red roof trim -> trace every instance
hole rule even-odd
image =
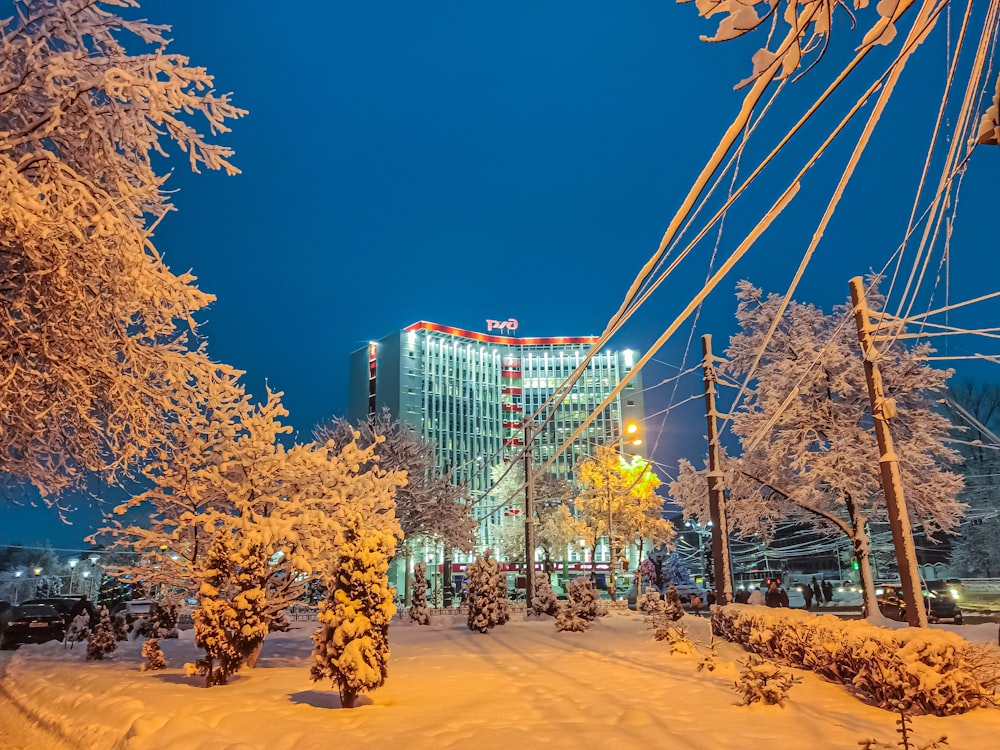
[[[420,321],[405,327],[403,331],[427,330],[465,338],[484,343],[491,343],[505,345],[593,345],[598,341],[598,337],[594,336],[572,337],[538,337],[520,338],[489,335],[457,328],[424,321]]]

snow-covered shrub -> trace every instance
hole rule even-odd
[[[589,621],[595,620],[606,613],[599,604],[597,590],[589,577],[579,576],[570,581],[566,586],[568,604],[574,608],[579,616]]]
[[[261,568],[267,566],[267,559],[261,559],[261,549],[252,546],[246,549],[237,549],[237,539],[226,531],[217,535],[204,560],[204,567],[199,573],[203,580],[197,596],[198,606],[193,613],[196,646],[205,651],[205,657],[192,664],[184,665],[187,673],[206,675],[206,686],[223,685],[258,651],[267,633],[267,622],[264,614],[267,598],[259,583],[262,577]]]
[[[64,644],[72,649],[75,644],[88,639],[90,635],[90,618],[88,612],[83,612],[74,618],[65,634]]]
[[[695,646],[688,637],[687,631],[678,619],[673,619],[661,602],[645,619],[647,626],[652,629],[654,639],[658,641],[665,641],[670,647],[671,653],[691,653],[695,652]]]
[[[684,615],[684,611],[679,594],[675,586],[672,584],[668,587],[663,604],[664,615],[667,620],[678,620]]]
[[[578,610],[568,601],[558,608],[555,620],[556,631],[583,632],[590,628],[591,620],[583,617],[579,614]]]
[[[647,615],[651,615],[658,610],[663,607],[663,600],[659,592],[654,587],[647,587],[636,605],[640,613]]]
[[[751,653],[743,664],[739,678],[735,684],[735,689],[742,695],[743,703],[748,705],[759,702],[769,705],[783,705],[788,696],[788,692],[795,683],[800,681],[789,673],[781,670],[778,665],[764,660]]]
[[[410,621],[423,625],[430,625],[430,611],[428,607],[426,596],[427,587],[426,566],[424,562],[419,562],[414,565],[411,596],[411,601],[408,614]]]
[[[536,573],[534,579],[534,594],[529,609],[529,613],[537,615],[548,615],[553,616],[557,615],[559,609],[557,597],[551,586],[548,575],[543,573]]]
[[[86,660],[102,660],[117,649],[117,641],[113,625],[110,617],[107,608],[102,606],[99,610],[100,620],[89,638],[87,648]]]
[[[140,666],[140,671],[154,671],[164,669],[168,666],[159,644],[158,639],[154,637],[147,640],[143,645],[141,652],[142,656],[146,659],[146,663]]]
[[[833,681],[851,686],[852,692],[883,708],[892,709],[902,701],[909,701],[913,714],[952,715],[995,702],[994,695],[998,682],[995,659],[984,659],[981,650],[953,633],[925,628],[891,630],[871,625],[863,621],[843,621],[833,615],[816,615],[798,610],[729,606],[713,607],[711,631],[765,658],[808,669]]]
[[[152,606],[147,623],[144,628],[146,636],[152,638],[179,638],[178,624],[181,606],[179,601],[165,600],[156,602]]]
[[[707,649],[707,653],[703,654],[697,666],[698,671],[704,670],[710,672],[714,671],[718,665],[717,662],[718,657],[717,650],[718,642],[711,636]]]
[[[123,611],[119,611],[117,616],[111,618],[112,631],[116,641],[127,641],[129,635],[128,626]]]
[[[312,637],[314,645],[311,676],[314,681],[330,679],[338,686],[343,708],[353,708],[360,692],[381,687],[385,682],[389,656],[388,629],[396,610],[393,600],[396,591],[387,582],[388,561],[395,552],[396,538],[391,532],[366,525],[358,513],[345,530],[345,540],[338,552],[338,562],[335,580],[330,583],[328,597],[321,603],[318,618],[321,625]]]
[[[492,550],[486,550],[483,555],[476,559],[467,569],[468,594],[468,629],[484,634],[494,627],[506,623],[509,619],[509,604],[506,585],[506,578],[496,559],[492,557]]]

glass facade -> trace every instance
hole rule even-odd
[[[535,413],[574,372],[597,339],[593,337],[518,338],[483,334],[420,321],[352,354],[348,418],[354,423],[385,407],[436,445],[439,464],[470,490],[476,510],[487,527],[498,520],[495,510],[504,499],[489,497],[493,468],[517,457],[524,446],[524,418]],[[562,403],[554,408],[547,406],[540,417],[552,413],[553,418],[539,428],[532,447],[536,463],[548,461],[632,368],[638,356],[634,349],[619,352],[603,351],[596,355]],[[622,424],[644,417],[641,377],[637,375],[553,463],[549,470],[562,478],[572,479],[576,468],[596,446],[622,435]],[[489,528],[483,528],[484,542],[489,536]],[[535,417],[536,426],[545,420]]]

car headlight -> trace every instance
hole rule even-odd
[[[953,599],[957,600],[959,598],[959,594],[957,590],[958,589],[950,588],[949,591]]]

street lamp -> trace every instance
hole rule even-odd
[[[80,560],[76,559],[71,559],[67,561],[70,568],[69,593],[71,594],[75,592],[74,581],[75,569]]]

